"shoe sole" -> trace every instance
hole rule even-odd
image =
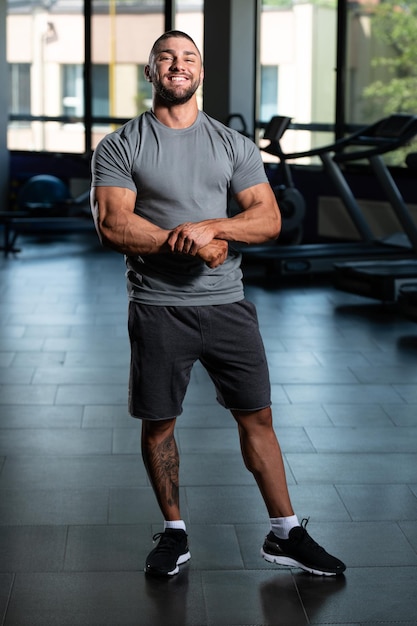
[[[179,565],[183,564],[188,561],[192,557],[189,551],[179,556],[176,563],[176,567],[172,570],[168,572],[163,571],[150,568],[146,566],[144,570],[146,574],[154,576],[164,577],[165,576],[171,576],[175,575],[179,573]]]
[[[261,548],[261,556],[268,562],[290,567],[296,568],[300,568],[305,571],[312,574],[320,576],[335,576],[338,574],[335,572],[328,572],[312,568],[301,563],[289,557],[283,556],[272,555],[267,553]]]

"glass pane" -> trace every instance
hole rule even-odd
[[[83,96],[84,31],[83,5],[82,0],[8,0],[7,29],[7,55],[10,83],[9,111],[11,118],[8,129],[8,149],[40,151],[84,152],[84,128],[82,117],[84,109]],[[44,117],[52,119],[45,123]]]
[[[395,113],[417,114],[417,2],[413,0],[385,0],[381,2],[374,0],[360,0],[355,3],[348,3],[348,36],[346,122],[352,124],[370,124]],[[388,162],[394,164],[403,164],[406,153],[416,149],[416,143],[413,147],[404,148],[385,156]]]
[[[125,121],[134,117],[150,107],[151,85],[144,79],[143,71],[148,59],[149,52],[154,42],[164,31],[164,0],[93,0],[92,35],[92,102],[93,118],[114,118],[109,120],[99,119],[93,126],[92,148],[94,148],[102,137]]]
[[[259,107],[261,122],[267,123],[273,115],[292,117],[292,123],[305,124],[333,124],[335,115],[335,80],[336,46],[337,0],[313,0],[300,2],[299,0],[263,0],[261,14],[260,41],[261,86]],[[282,144],[285,152],[300,152],[331,143],[334,134],[327,132],[300,130],[288,130],[284,136]]]
[[[203,35],[204,27],[204,0],[177,0],[176,5],[175,28],[188,34],[193,39],[201,53],[203,53],[203,49],[204,39]],[[199,107],[202,108],[203,104],[203,91],[204,85],[202,85],[197,92],[197,96]]]

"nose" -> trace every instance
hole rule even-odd
[[[170,69],[177,72],[182,70],[183,68],[184,70],[184,65],[179,57],[174,57],[173,61],[172,62],[171,67]]]

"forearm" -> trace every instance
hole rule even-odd
[[[146,220],[134,214],[124,214],[121,211],[116,217],[118,219],[104,219],[96,225],[97,230],[101,241],[104,246],[108,247],[128,256],[156,254],[170,251],[167,245],[167,241],[170,231],[163,229],[152,224]]]
[[[215,238],[222,239],[231,242],[240,242],[248,244],[259,244],[277,238],[280,232],[281,222],[279,213],[271,211],[265,214],[256,208],[249,209],[230,218],[208,220],[208,224],[212,229],[213,234]]]
[[[221,239],[249,244],[257,244],[276,239],[279,235],[281,228],[281,216],[275,196],[269,183],[262,183],[242,191],[235,196],[238,204],[243,210],[230,218],[215,220],[212,225],[214,230],[214,237]]]

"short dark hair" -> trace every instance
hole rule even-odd
[[[155,41],[153,45],[150,53],[149,60],[155,55],[157,54],[158,50],[160,44],[167,39],[172,38],[184,38],[190,41],[198,51],[201,57],[201,54],[194,40],[187,33],[177,30],[169,30],[164,33]]]

